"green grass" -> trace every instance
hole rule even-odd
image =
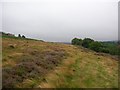
[[[57,72],[58,79],[56,79],[56,81],[50,79],[50,82],[48,83],[53,83],[58,88],[102,88],[100,87],[109,88],[117,88],[118,86],[118,66],[113,66],[115,67],[117,67],[113,69],[106,65],[105,65],[101,63],[106,63],[107,65],[107,61],[103,61],[105,60],[105,57],[99,57],[99,59],[95,56],[94,56],[91,51],[91,53],[90,53],[86,55],[84,54],[80,55],[81,53],[76,56],[75,62],[71,64],[66,66],[68,69],[69,70],[60,73],[58,74]],[[113,73],[109,73],[107,69],[108,69]],[[111,67],[113,67],[112,65]]]

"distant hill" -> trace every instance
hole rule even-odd
[[[118,43],[120,41],[103,41],[101,42],[108,43]]]
[[[68,44],[72,44],[69,42],[55,42],[58,43]]]

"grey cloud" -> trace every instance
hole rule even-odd
[[[118,11],[117,3],[115,2],[101,2],[97,3],[91,2],[93,3],[80,2],[78,3],[73,0],[70,0],[73,2],[62,2],[58,3],[55,1],[47,3],[46,1],[42,0],[42,2],[37,3],[33,3],[25,2],[27,3],[21,2],[4,2],[3,5],[3,31],[12,33],[19,34],[19,33],[24,34],[28,37],[39,39],[42,39],[48,41],[66,42],[70,42],[71,39],[75,37],[83,38],[88,37],[92,38],[96,40],[117,40],[118,38],[118,14],[117,9]]]

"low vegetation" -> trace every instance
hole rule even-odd
[[[9,88],[10,87],[26,87],[24,84],[24,83],[26,80],[27,79],[36,81],[36,83],[32,83],[35,85],[31,85],[29,86],[27,83],[27,87],[33,87],[37,85],[38,82],[44,81],[44,76],[50,71],[54,69],[54,67],[58,66],[61,62],[67,55],[67,53],[62,49],[58,47],[57,48],[55,44],[53,49],[53,46],[50,44],[49,44],[39,41],[40,42],[36,41],[30,40],[32,41],[25,39],[26,40],[21,39],[17,39],[5,38],[3,40],[3,74],[3,88],[5,87]]]
[[[92,51],[81,46],[86,44],[80,43],[84,41],[82,40],[78,40],[80,45],[79,46],[75,46],[77,42],[73,42],[75,45],[71,45],[58,43],[43,42],[43,41],[29,39],[10,36],[3,36],[2,41],[3,50],[2,48],[3,55],[2,58],[2,75],[3,79],[2,80],[3,88],[118,88],[118,58],[114,56],[107,54]],[[99,46],[99,42],[95,43],[92,43],[96,41],[90,40],[83,42],[85,43],[91,42],[89,46],[92,50],[94,47]]]

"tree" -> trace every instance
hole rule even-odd
[[[72,44],[75,45],[82,45],[82,39],[75,38],[72,40]]]
[[[19,33],[18,36],[19,37],[21,38],[21,35]]]
[[[22,38],[26,38],[23,34],[22,37]]]
[[[94,41],[96,42],[92,42],[89,44],[89,48],[92,50],[97,51],[95,52],[100,52],[102,48],[102,44],[100,42]]]
[[[86,48],[89,48],[89,44],[93,42],[94,42],[94,40],[89,38],[85,38],[82,43],[82,46]]]

